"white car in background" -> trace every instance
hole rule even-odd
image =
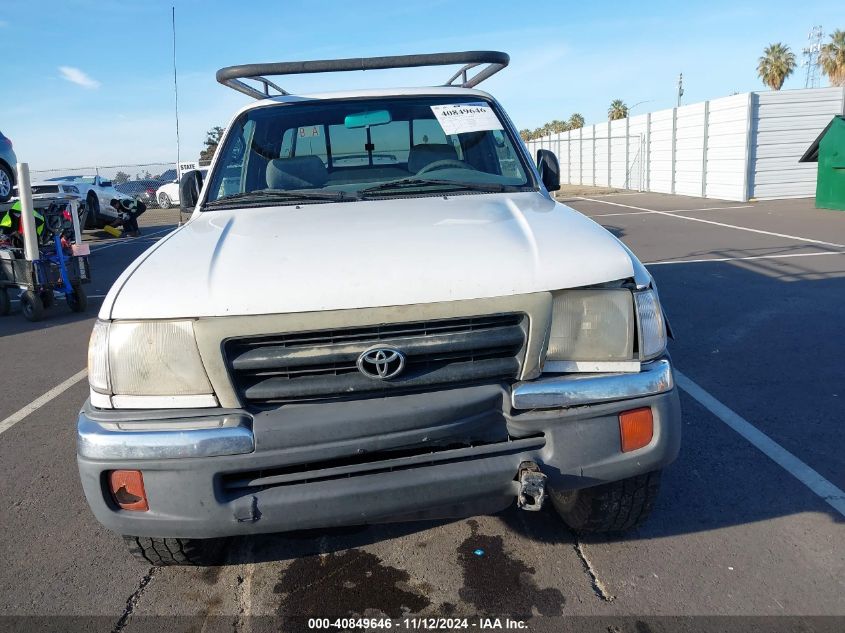
[[[70,175],[52,178],[42,181],[31,184],[33,195],[41,194],[64,193],[78,194],[84,203],[80,210],[80,224],[85,228],[97,228],[109,221],[117,218],[117,212],[109,205],[112,199],[131,198],[117,191],[111,181],[97,175]]]
[[[180,204],[179,187],[180,181],[178,179],[165,184],[158,188],[156,194],[156,198],[160,208],[167,209]],[[203,168],[199,170],[204,180],[208,172],[208,168]]]

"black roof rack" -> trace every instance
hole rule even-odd
[[[507,66],[510,58],[505,52],[489,51],[465,51],[427,54],[286,62],[249,64],[226,67],[217,71],[216,78],[218,82],[256,99],[263,99],[271,96],[270,89],[278,91],[278,95],[286,95],[290,94],[265,76],[272,76],[351,71],[450,65],[462,64],[461,68],[443,85],[472,88]],[[253,80],[263,85],[263,91],[242,81],[244,79]],[[467,72],[483,64],[487,65],[471,76]]]

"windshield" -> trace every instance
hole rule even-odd
[[[268,106],[244,112],[232,126],[209,183],[206,206],[211,208],[234,204],[295,204],[309,200],[330,200],[347,201],[398,196],[510,191],[536,188],[513,137],[493,103],[474,96],[441,96],[308,101]]]

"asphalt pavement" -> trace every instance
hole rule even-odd
[[[608,228],[633,249],[654,275],[676,338],[669,346],[683,383],[684,434],[680,458],[665,471],[661,496],[648,524],[624,538],[580,537],[567,530],[551,511],[528,513],[512,509],[498,515],[451,521],[395,524],[233,539],[222,567],[153,569],[131,558],[120,538],[99,527],[85,504],[75,464],[75,415],[88,393],[83,370],[88,338],[101,298],[124,268],[172,227],[174,213],[148,212],[141,239],[106,240],[92,233],[91,307],[79,316],[60,304],[45,321],[31,325],[17,313],[0,320],[0,355],[4,366],[0,403],[0,422],[16,420],[0,433],[0,615],[19,617],[0,621],[0,627],[57,624],[44,616],[82,616],[91,630],[259,630],[262,615],[340,617],[466,616],[478,626],[483,615],[525,621],[529,630],[561,630],[573,615],[596,630],[641,633],[695,629],[707,616],[751,616],[755,619],[719,620],[723,630],[840,630],[845,628],[845,373],[845,213],[814,209],[810,200],[741,203],[654,194],[623,193],[560,199]],[[308,630],[307,620],[293,619],[284,630]],[[166,622],[149,616],[192,616]],[[703,619],[664,619],[672,616],[699,616]]]

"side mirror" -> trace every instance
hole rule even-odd
[[[537,151],[537,164],[542,183],[549,192],[560,190],[560,170],[559,163],[554,153],[548,150],[541,149]]]
[[[105,180],[100,182],[100,186],[105,188],[113,186],[112,185],[112,181]]]
[[[179,186],[180,208],[180,212],[187,213],[192,213],[198,201],[202,185],[202,174],[197,170],[189,170],[182,175]]]

